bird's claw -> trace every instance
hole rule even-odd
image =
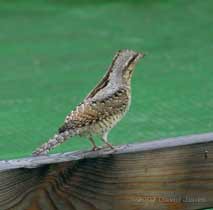
[[[102,147],[94,146],[92,149],[92,151],[96,151],[102,149]]]
[[[102,149],[109,148],[113,150],[114,149],[116,148],[112,145],[113,144],[107,143],[103,146],[102,145]]]
[[[107,146],[112,149],[115,149],[113,145],[109,143],[107,143]]]

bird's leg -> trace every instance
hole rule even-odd
[[[113,145],[108,142],[108,138],[106,137],[108,137],[108,133],[104,133],[101,139],[105,144],[106,146],[112,148],[110,149],[114,149]]]
[[[94,140],[91,134],[90,136],[89,134],[88,138],[90,142],[91,142],[93,146],[92,151],[95,151],[101,149],[100,147],[99,149],[98,145],[97,147]]]

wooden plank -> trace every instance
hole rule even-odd
[[[120,146],[116,148],[115,152],[107,150],[95,152],[84,151],[38,157],[32,157],[16,160],[4,161],[0,161],[0,209],[4,210],[8,209],[13,210],[100,210],[153,210],[157,209],[168,210],[192,210],[213,207],[213,133],[184,137],[172,138],[164,140]]]
[[[112,155],[132,153],[139,152],[150,151],[158,149],[163,149],[168,148],[202,143],[203,144],[208,143],[213,141],[213,133],[204,133],[206,134],[201,134],[171,138],[140,143],[129,144],[117,146],[115,150],[110,150],[104,149],[106,150],[92,151],[79,151],[49,155],[45,155],[36,157],[29,157],[20,159],[12,160],[4,160],[0,161],[0,171],[18,168],[32,168],[47,164],[64,162],[83,159],[89,158],[104,157]]]

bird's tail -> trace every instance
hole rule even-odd
[[[54,136],[54,137],[48,140],[49,141],[45,143],[35,150],[32,154],[33,156],[37,156],[46,154],[52,149],[61,144],[66,140],[69,138],[74,136],[75,134],[76,136],[76,131],[70,130],[66,130],[66,131],[59,133],[55,135]]]

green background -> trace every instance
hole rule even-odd
[[[213,130],[213,29],[213,0],[178,0],[168,1],[164,0],[118,1],[85,1],[81,0],[77,1],[53,1],[43,0],[31,1],[27,0],[13,1],[0,1],[0,159],[8,159],[29,156],[33,150],[54,134],[62,123],[67,113],[77,105],[95,85],[105,72],[111,62],[115,52],[120,49],[129,48],[148,54],[137,66],[132,82],[132,106],[126,117],[111,132],[109,138],[114,145],[148,140],[209,132]],[[83,138],[76,137],[57,148],[53,152],[61,152],[78,150],[90,148],[89,142]]]

